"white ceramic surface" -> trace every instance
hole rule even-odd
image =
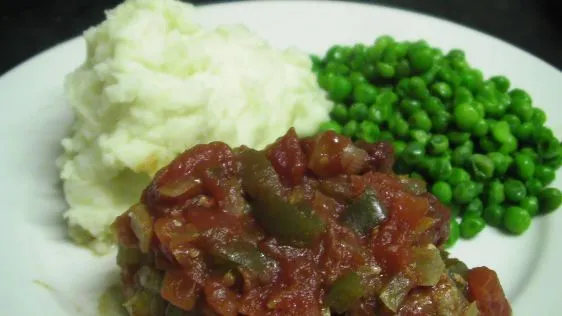
[[[3,243],[2,259],[0,265],[0,315],[91,315],[95,313],[99,295],[116,269],[112,255],[97,259],[87,251],[71,244],[65,238],[65,227],[60,215],[65,206],[54,161],[61,151],[59,143],[73,119],[63,96],[63,77],[79,65],[85,57],[85,48],[82,39],[73,39],[46,51],[0,77],[0,146],[1,204],[0,236]],[[295,46],[308,52],[321,53],[335,43],[371,43],[378,35],[389,34],[400,40],[424,38],[433,45],[443,49],[460,48],[465,50],[472,65],[484,70],[486,75],[503,74],[510,78],[514,86],[523,88],[530,92],[536,104],[548,113],[550,125],[558,137],[562,136],[562,114],[559,107],[562,97],[562,75],[558,70],[525,52],[494,38],[452,23],[418,14],[377,6],[332,2],[286,1],[270,1],[213,5],[200,8],[198,18],[203,24],[211,26],[228,23],[242,23],[280,48]],[[459,243],[452,252],[471,266],[486,265],[497,271],[517,315],[559,315],[562,305],[559,292],[561,283],[562,253],[559,244],[562,239],[562,211],[534,221],[531,228],[523,237],[511,238],[488,228],[474,241]],[[562,187],[560,178],[554,186]]]

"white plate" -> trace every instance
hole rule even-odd
[[[0,222],[0,236],[4,243],[0,268],[0,315],[92,315],[96,312],[97,299],[110,276],[115,271],[113,255],[97,259],[87,251],[74,246],[65,239],[65,228],[60,215],[65,207],[54,162],[60,151],[59,143],[71,122],[71,115],[63,97],[63,77],[79,65],[85,57],[84,43],[80,38],[59,45],[33,58],[0,78],[0,102],[3,114],[0,118],[0,161],[2,218]],[[425,38],[433,45],[443,49],[460,48],[465,50],[472,65],[485,70],[485,75],[506,74],[513,84],[530,92],[536,103],[548,113],[550,125],[558,136],[562,135],[562,115],[560,111],[562,75],[559,71],[540,60],[508,44],[483,34],[449,22],[413,13],[383,7],[333,2],[279,2],[224,3],[200,8],[198,18],[205,26],[241,22],[279,47],[295,46],[308,52],[321,53],[335,43],[371,43],[378,35],[389,34],[400,40]],[[496,270],[517,315],[557,315],[562,309],[562,301],[557,290],[561,290],[562,253],[559,244],[562,239],[562,215],[560,211],[547,217],[534,220],[531,229],[523,237],[513,238],[504,236],[492,229],[486,229],[475,241],[459,243],[453,253],[472,266],[486,265]],[[562,187],[560,179],[555,186]]]

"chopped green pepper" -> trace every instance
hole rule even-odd
[[[266,231],[270,234],[278,238],[280,241],[298,246],[306,246],[312,242],[325,231],[326,226],[323,220],[307,205],[301,205],[297,206],[287,202],[280,197],[270,192],[267,192],[255,198],[251,205],[253,215]]]
[[[339,277],[332,285],[327,295],[326,300],[329,307],[334,311],[338,313],[343,313],[345,312],[355,305],[364,294],[364,290],[359,275],[355,272],[351,272]]]
[[[387,216],[387,211],[383,205],[381,204],[374,191],[370,190],[366,190],[359,198],[351,203],[342,215],[342,222],[359,233],[365,234],[385,220]]]

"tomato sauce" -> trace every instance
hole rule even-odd
[[[448,235],[449,211],[418,182],[392,174],[394,159],[392,145],[385,143],[353,143],[349,138],[329,132],[300,140],[292,129],[262,152],[243,147],[234,149],[218,142],[197,146],[182,153],[166,167],[159,171],[152,182],[144,191],[137,207],[126,212],[115,221],[114,227],[120,248],[118,262],[121,268],[127,301],[124,305],[131,316],[214,315],[396,315],[511,315],[511,310],[495,273],[485,268],[453,270],[442,247]]]

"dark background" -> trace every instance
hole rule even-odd
[[[374,0],[357,2],[367,2],[408,9],[441,17],[479,30],[495,36],[520,47],[545,60],[559,69],[562,69],[562,22],[560,22],[562,7],[559,0]],[[103,18],[103,11],[118,4],[120,0],[45,0],[41,1],[23,0],[3,0],[0,6],[0,75],[30,57],[49,47],[78,35],[89,26],[99,23]],[[219,1],[191,1],[196,4],[210,3]]]

